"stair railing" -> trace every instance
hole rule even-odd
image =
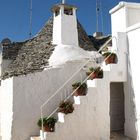
[[[41,112],[41,123],[42,127],[41,125],[42,135],[43,138],[43,109],[46,104],[54,97],[58,94],[61,89],[63,89],[64,86],[71,80],[72,80],[72,78],[76,76],[78,72],[80,72],[81,69],[92,60],[92,58],[88,58],[90,59],[88,60],[74,73],[61,87],[51,96],[42,104],[40,108]],[[110,39],[103,44],[100,49],[96,52],[95,56],[94,61],[96,60],[96,55],[105,48],[106,48],[108,44],[112,39],[114,37],[110,37]],[[68,100],[79,87],[78,87],[67,97],[66,98],[64,101]],[[52,116],[59,108],[58,106],[48,117],[48,118]],[[86,80],[90,77],[92,73],[94,73],[93,71],[91,74],[84,79],[82,83],[86,82]],[[105,61],[109,56],[104,60]],[[102,63],[101,64],[102,66]]]

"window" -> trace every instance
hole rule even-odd
[[[55,16],[58,16],[60,14],[60,10],[59,9],[55,11]]]
[[[69,15],[73,15],[73,9],[71,8],[65,8],[64,10],[64,14]]]

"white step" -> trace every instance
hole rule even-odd
[[[79,105],[80,105],[81,101],[80,100],[80,96],[76,96],[72,97],[74,98],[74,104]]]
[[[34,137],[31,137],[30,140],[40,140],[42,139],[38,136]]]
[[[88,89],[90,87],[96,87],[97,85],[97,79],[92,79],[94,80],[87,80],[87,85]]]
[[[102,67],[103,71],[111,71],[111,64],[106,65],[105,62],[103,63],[101,69]]]
[[[76,96],[72,97],[74,98],[74,105],[77,105],[74,107],[78,107],[76,106],[82,104],[82,101],[83,103],[85,99],[87,95],[87,94],[83,96]]]
[[[65,122],[65,114],[60,112],[58,112],[58,122],[63,123]]]
[[[42,130],[40,130],[40,136],[33,136],[29,139],[32,140],[46,140],[48,135],[50,135],[48,134],[52,132],[42,132]]]
[[[100,67],[104,70],[102,71],[111,71],[114,67],[118,67],[119,66],[115,63],[107,64],[107,66],[104,62],[103,65]]]

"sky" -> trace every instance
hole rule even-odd
[[[0,42],[5,38],[9,38],[12,42],[19,41],[23,41],[29,39],[30,21],[30,0],[0,0]],[[80,22],[88,34],[91,35],[96,31],[96,0],[65,0],[67,4],[71,4],[76,6],[78,8],[77,13],[77,17]],[[52,6],[61,2],[61,0],[32,0],[32,37],[36,35],[41,29],[45,24],[49,18],[52,14],[50,10]],[[109,12],[110,8],[111,9],[115,6],[121,1],[119,0],[100,0],[101,4],[101,8],[99,18],[99,31],[103,31],[105,35],[111,34],[111,20]],[[128,2],[140,2],[140,0],[125,0]]]

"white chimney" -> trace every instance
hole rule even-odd
[[[77,8],[71,5],[61,4],[57,5],[56,5],[52,8],[53,16],[54,14],[53,29],[53,44],[58,45],[60,44],[65,45],[69,45],[78,46],[78,36],[77,25],[76,10]],[[65,2],[64,0],[61,2]]]

